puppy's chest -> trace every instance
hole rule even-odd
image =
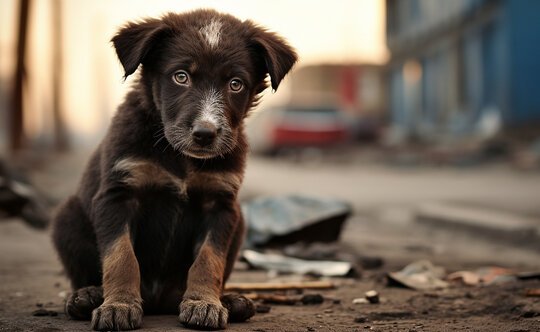
[[[216,193],[224,192],[236,195],[240,188],[243,178],[242,173],[217,170],[199,170],[189,165],[180,175],[166,169],[156,162],[149,160],[131,158],[127,158],[118,161],[114,167],[114,171],[120,173],[120,181],[127,186],[137,190],[156,189],[172,190],[182,197],[188,197],[190,192]]]

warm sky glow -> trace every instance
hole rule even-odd
[[[123,97],[129,85],[121,80],[122,75],[121,68],[109,41],[119,27],[127,21],[150,16],[158,16],[168,11],[183,11],[199,8],[211,8],[230,13],[242,19],[250,19],[284,36],[297,50],[300,56],[299,66],[318,63],[384,63],[388,56],[384,40],[384,0],[337,0],[331,1],[291,0],[164,0],[158,1],[136,0],[84,0],[64,1],[64,31],[63,52],[65,94],[64,99],[64,111],[70,128],[80,136],[94,136],[104,131],[112,114]],[[50,88],[52,53],[50,49],[50,2],[43,0],[33,1],[34,6],[30,16],[32,23],[30,29],[28,62],[33,79],[28,86],[28,103],[34,115],[26,125],[31,132],[41,132],[48,126],[41,121],[50,110]],[[17,4],[16,0],[0,0],[0,18],[8,18],[0,21],[0,75],[5,78],[12,74],[13,66],[14,36]],[[272,99],[287,97],[286,87],[281,89]]]
[[[127,1],[108,1],[100,9],[109,8],[111,23],[121,24],[127,19],[159,15],[167,11],[181,11],[205,7],[211,8],[230,13],[242,19],[250,19],[283,35],[297,48],[304,63],[325,62],[355,62],[362,61],[380,63],[386,61],[386,48],[384,44],[384,23],[382,19],[384,12],[384,2],[380,0],[347,0],[325,1],[301,0],[274,0],[270,1],[250,0],[216,0],[180,1],[176,0],[154,1],[150,7],[148,1],[140,0],[131,0]],[[125,9],[128,2],[130,7]],[[122,13],[117,16],[113,13]]]

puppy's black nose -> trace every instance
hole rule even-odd
[[[208,146],[213,142],[217,135],[217,129],[213,125],[209,125],[203,124],[205,125],[198,124],[193,127],[192,135],[194,142],[201,146]]]

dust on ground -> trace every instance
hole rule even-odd
[[[270,313],[258,314],[247,323],[231,324],[227,331],[408,331],[482,331],[491,332],[500,331],[529,332],[540,331],[540,298],[525,297],[526,289],[540,288],[540,281],[522,281],[483,287],[454,287],[447,290],[421,292],[412,290],[385,286],[384,269],[365,271],[362,279],[334,279],[340,286],[334,290],[320,291],[303,291],[307,293],[320,293],[327,299],[324,303],[315,305],[271,305]],[[70,287],[53,250],[47,233],[31,230],[17,220],[0,223],[0,331],[90,331],[90,323],[70,320],[63,314],[63,297]],[[189,331],[179,324],[175,316],[146,316],[141,331]],[[234,271],[233,281],[264,281],[267,277],[264,272]],[[365,291],[376,289],[381,295],[381,304],[353,304],[352,299],[364,296]],[[56,316],[33,316],[32,313],[42,307]]]
[[[398,171],[374,165],[327,165],[323,163],[306,165],[266,159],[251,160],[246,179],[244,196],[293,192],[322,194],[345,198],[353,204],[356,214],[348,222],[342,236],[342,243],[362,255],[380,256],[386,262],[380,269],[363,271],[360,279],[333,279],[340,285],[336,289],[324,291],[303,291],[307,293],[320,293],[328,300],[318,305],[272,305],[269,313],[257,314],[249,322],[229,325],[228,331],[442,331],[531,332],[540,331],[540,298],[525,296],[527,289],[540,288],[540,280],[516,281],[497,285],[478,287],[456,286],[446,290],[424,292],[386,286],[385,272],[394,271],[415,260],[427,259],[452,271],[488,265],[496,265],[525,271],[540,270],[540,254],[534,247],[491,240],[474,233],[454,232],[417,224],[405,217],[418,202],[460,200],[484,206],[493,206],[530,215],[538,215],[539,174],[519,174],[499,168],[460,171],[431,169],[424,171],[412,170]],[[53,250],[49,233],[30,229],[18,219],[0,221],[0,331],[90,331],[90,323],[70,320],[63,314],[63,298],[69,290],[69,283]],[[52,195],[60,199],[73,191],[83,163],[78,161],[70,165],[66,160],[52,163],[41,173],[49,175],[33,178],[41,188],[49,188]],[[187,331],[174,316],[146,316],[141,331]],[[234,270],[232,281],[268,281],[270,277],[263,271]],[[374,289],[380,293],[381,304],[353,304],[351,300],[364,296],[365,292]],[[34,316],[33,312],[40,309],[47,316]],[[325,192],[317,192],[317,188],[324,188]]]

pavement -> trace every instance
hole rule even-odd
[[[417,258],[425,258],[453,266],[491,264],[540,268],[540,172],[521,172],[501,163],[462,168],[421,166],[401,167],[380,162],[380,158],[359,147],[326,154],[319,152],[292,157],[288,156],[275,158],[252,155],[249,161],[240,198],[244,200],[263,195],[303,194],[311,196],[342,199],[352,205],[354,212],[343,230],[342,241],[364,255],[380,255],[389,263],[404,265]],[[81,150],[75,153],[56,156],[30,169],[34,184],[57,202],[74,192],[90,151]]]
[[[381,270],[365,271],[362,279],[343,283],[342,287],[326,295],[343,299],[342,305],[327,303],[313,307],[273,307],[270,315],[258,315],[249,323],[232,325],[230,331],[346,331],[374,330],[379,331],[539,331],[540,300],[522,297],[526,288],[540,288],[539,282],[479,288],[458,288],[448,291],[424,294],[407,290],[385,288],[381,275],[388,271],[396,271],[411,262],[426,259],[451,271],[495,265],[520,271],[540,271],[540,254],[538,237],[540,221],[540,173],[523,173],[501,164],[466,168],[424,167],[404,168],[355,157],[356,151],[341,158],[319,156],[315,159],[268,158],[254,156],[250,158],[241,196],[243,200],[262,195],[302,194],[343,199],[353,206],[354,214],[347,222],[342,233],[341,244],[359,255],[381,257],[385,263]],[[87,323],[67,320],[62,312],[63,298],[70,289],[51,244],[48,232],[31,230],[18,219],[0,221],[0,331],[87,331]],[[85,150],[76,154],[55,156],[44,163],[32,163],[31,176],[34,183],[54,200],[60,200],[74,191],[88,154]],[[369,289],[377,289],[389,300],[378,307],[361,308],[352,304],[352,298],[360,296]],[[145,330],[183,330],[172,316],[145,317]],[[235,271],[232,277],[234,281],[253,280],[265,281],[272,277],[260,272],[254,276],[244,271]],[[34,317],[31,313],[40,307],[55,312],[58,316]],[[374,317],[390,315],[383,319],[366,318],[365,323],[355,323],[360,314],[373,313]],[[396,312],[405,316],[393,317]]]
[[[494,264],[504,266],[517,266],[540,267],[540,174],[520,172],[501,164],[465,168],[441,167],[397,167],[370,161],[354,159],[308,162],[258,157],[251,160],[248,166],[243,193],[245,197],[293,193],[343,199],[353,206],[355,213],[349,221],[343,234],[343,240],[366,254],[382,255],[387,261],[402,264],[419,257],[457,267],[463,265]]]

